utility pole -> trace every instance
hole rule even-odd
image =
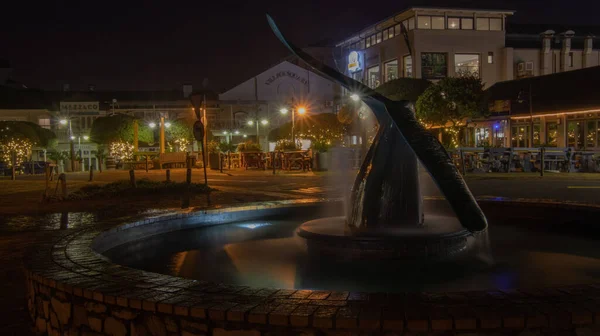
[[[534,125],[533,116],[533,112],[532,105],[533,107],[532,94],[532,85],[530,82],[529,89],[529,102],[530,122],[530,131],[531,147],[534,147],[534,130],[533,132]]]

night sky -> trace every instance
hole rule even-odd
[[[86,89],[88,84],[94,84],[98,90],[157,90],[180,89],[182,83],[190,83],[200,89],[203,78],[209,78],[209,88],[219,91],[231,87],[276,63],[288,54],[269,30],[264,14],[268,12],[273,15],[283,31],[292,41],[301,46],[329,39],[337,40],[386,17],[411,6],[428,6],[513,9],[518,11],[512,21],[526,23],[599,24],[600,1],[560,0],[512,0],[446,1],[356,0],[250,1],[240,2],[200,0],[192,1],[38,1],[7,1],[3,5],[0,23],[0,57],[10,60],[13,70],[13,78],[31,87],[47,89],[60,89],[63,83],[69,83],[72,90]]]

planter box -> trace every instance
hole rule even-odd
[[[331,165],[330,166],[331,160],[331,156],[329,152],[324,152],[326,153],[315,153],[313,159],[313,169],[316,170],[322,171],[329,170]]]
[[[208,158],[208,163],[211,170],[218,170],[220,169],[219,164],[219,154],[217,153],[209,153]]]

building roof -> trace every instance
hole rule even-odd
[[[588,26],[572,25],[550,24],[514,24],[512,23],[507,25],[507,34],[537,35],[539,35],[544,32],[548,30],[553,30],[557,35],[567,31],[571,30],[575,32],[575,36],[586,36],[591,35],[596,36],[600,36],[600,26],[594,26],[586,25]]]
[[[530,87],[533,101],[532,108],[534,114],[547,114],[574,111],[581,111],[589,109],[600,109],[600,96],[598,92],[600,88],[600,66],[554,74],[501,82],[496,83],[487,90],[488,102],[507,100],[511,102],[511,115],[529,115],[529,104],[528,100]],[[518,99],[520,94],[522,99]]]
[[[514,10],[510,10],[493,8],[485,9],[487,8],[461,8],[439,7],[435,7],[420,6],[416,7],[408,7],[375,23],[371,24],[360,30],[347,36],[350,36],[334,44],[337,46],[340,46],[347,43],[352,41],[355,37],[368,31],[371,29],[375,28],[379,25],[404,14],[411,11],[444,11],[467,12],[477,13],[478,12],[484,12],[488,13],[492,12],[500,14],[512,15],[516,12]]]
[[[182,105],[190,104],[188,98],[184,97],[183,92],[179,90],[161,91],[46,91],[35,89],[22,89],[5,86],[0,86],[0,109],[36,109],[40,108],[54,110],[58,109],[61,101],[99,101],[101,109],[105,109],[112,103],[113,98],[119,103],[129,106],[139,105],[140,107],[155,104],[159,107],[162,105],[166,106],[175,103]],[[213,92],[206,91],[207,100],[217,100],[217,95]]]

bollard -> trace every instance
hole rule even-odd
[[[146,173],[148,173],[149,167],[148,168],[149,164],[149,159],[148,155],[146,155],[145,166]]]
[[[272,172],[274,176],[276,173],[276,160],[275,162],[276,158],[275,151],[273,151],[272,154],[272,166],[273,172]]]
[[[167,169],[166,172],[166,182],[171,182],[171,178],[170,169]]]
[[[191,183],[192,174],[192,170],[191,168],[187,168],[186,173],[186,182],[189,186]]]
[[[67,196],[67,192],[66,175],[65,173],[61,173],[58,178],[59,182],[61,186],[61,196],[62,200],[66,200]]]
[[[132,168],[129,172],[130,178],[130,183],[132,188],[136,188],[137,187],[135,177],[135,173],[133,169]]]
[[[223,173],[223,168],[222,155],[223,154],[219,153],[219,163],[220,173]]]
[[[51,167],[47,164],[46,163],[45,170],[45,190],[43,196],[43,200],[47,200],[49,195],[48,196],[49,191],[52,172],[53,167]]]
[[[89,181],[87,182],[91,182],[93,181],[94,173],[93,174],[94,170],[94,169],[92,165],[90,165],[89,168]]]

